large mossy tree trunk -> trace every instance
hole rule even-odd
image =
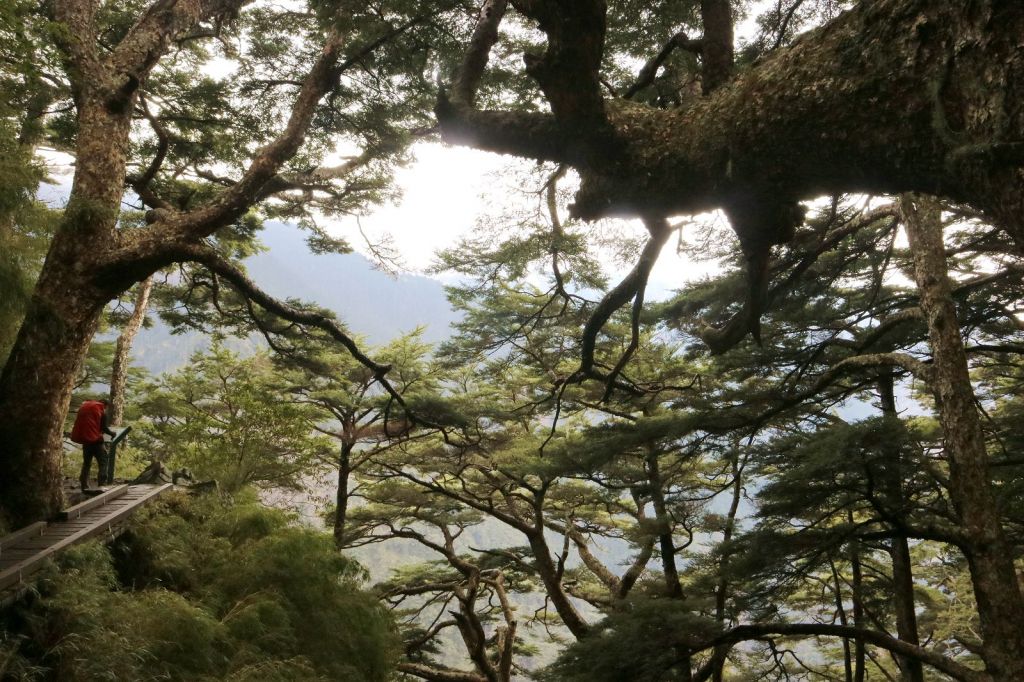
[[[928,330],[933,359],[931,385],[944,438],[946,460],[949,466],[950,496],[966,539],[962,549],[968,562],[984,645],[984,661],[994,679],[1007,682],[1024,680],[1024,600],[1014,566],[1014,550],[1003,529],[999,507],[992,487],[986,446],[948,275],[940,205],[930,198],[906,195],[901,201],[905,224],[914,261],[914,273]]]
[[[131,125],[140,87],[175,39],[202,21],[233,16],[248,0],[153,1],[117,44],[98,49],[98,3],[54,0],[53,11],[61,30],[55,31],[76,107],[76,170],[67,207],[50,247],[22,325],[0,377],[0,448],[0,518],[9,525],[20,525],[52,515],[62,504],[61,466],[62,434],[73,382],[87,351],[105,304],[172,262],[199,261],[229,277],[235,270],[205,244],[205,237],[237,219],[264,197],[265,186],[302,145],[320,99],[337,83],[342,34],[329,29],[323,46],[298,89],[286,125],[272,141],[257,150],[242,178],[207,202],[185,213],[167,205],[149,212],[145,229],[119,229],[118,216],[125,189]]]
[[[0,423],[0,512],[9,524],[19,525],[52,515],[63,504],[61,461],[63,428],[73,385],[106,304],[121,291],[113,280],[98,286],[94,273],[114,236],[123,191],[130,117],[90,91],[77,93],[80,126],[77,137],[77,162],[71,195],[43,266],[24,319],[0,378],[0,410],[5,417]]]

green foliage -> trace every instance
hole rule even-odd
[[[930,538],[957,521],[935,420],[843,419],[836,412],[873,396],[880,367],[828,374],[859,354],[898,351],[926,361],[928,350],[915,292],[904,283],[911,264],[892,215],[858,225],[855,202],[834,198],[773,253],[762,344],[748,340],[712,359],[697,337],[742,312],[750,286],[736,241],[703,232],[701,251],[732,270],[685,287],[675,299],[632,320],[625,304],[588,339],[583,333],[610,285],[599,263],[600,231],[565,218],[564,170],[541,166],[520,178],[526,200],[441,256],[438,266],[460,277],[448,296],[464,317],[435,364],[415,333],[377,351],[403,401],[392,401],[365,366],[332,349],[330,338],[270,316],[199,265],[182,266],[158,298],[174,326],[247,336],[261,330],[277,354],[242,359],[216,344],[181,371],[151,384],[135,408],[147,417],[134,439],[144,452],[219,482],[241,500],[235,505],[177,499],[154,509],[111,554],[97,544],[74,550],[45,579],[18,626],[24,639],[0,641],[0,664],[16,675],[79,679],[384,679],[395,639],[380,608],[355,588],[360,571],[333,551],[330,540],[252,502],[246,488],[302,490],[332,466],[341,471],[337,512],[356,497],[339,544],[414,541],[433,559],[395,572],[379,591],[402,615],[408,657],[435,664],[444,627],[497,660],[501,627],[521,626],[509,650],[527,654],[527,615],[503,601],[561,603],[531,619],[545,627],[583,601],[593,634],[572,645],[545,675],[556,680],[659,680],[682,675],[684,646],[739,622],[850,618],[891,632],[894,541],[912,532]],[[345,35],[337,81],[318,106],[302,147],[264,187],[257,202],[209,240],[221,255],[236,261],[255,252],[265,219],[288,220],[307,230],[314,252],[345,252],[349,245],[320,227],[317,218],[356,216],[397,196],[391,179],[411,142],[433,125],[434,77],[451,73],[475,18],[472,4],[313,1],[305,9],[259,2],[169,46],[169,54],[143,82],[129,150],[129,177],[160,199],[121,214],[118,227],[126,242],[146,227],[145,207],[189,211],[234,185],[252,159],[286,124],[296,89],[330,27]],[[0,358],[23,311],[48,233],[48,215],[34,199],[42,174],[32,157],[41,140],[68,149],[77,125],[51,43],[64,37],[30,1],[14,0],[0,7],[0,84],[10,100],[0,104],[0,299]],[[1019,277],[977,282],[956,294],[967,340],[987,389],[989,447],[1001,455],[994,478],[1008,529],[1022,526],[1021,443]],[[675,33],[701,34],[701,3],[623,0],[609,6],[601,80],[614,97],[634,84],[637,69]],[[929,642],[968,661],[977,617],[963,557],[926,538],[915,542],[918,612]],[[477,103],[539,110],[535,83],[522,74],[520,53],[544,48],[533,23],[512,10],[482,83]],[[742,51],[740,68],[846,2],[787,0],[757,18],[761,34]],[[699,91],[697,56],[678,48],[635,99],[660,108],[683,105]],[[950,231],[950,263],[962,278],[987,273],[1014,250],[971,224]],[[146,4],[105,2],[94,16],[105,46],[124,36]],[[96,343],[79,382],[85,392],[107,372],[112,347]],[[849,655],[819,641],[812,656],[830,675]],[[631,258],[645,237],[622,235],[610,246]],[[582,348],[593,346],[591,373],[580,372]],[[763,669],[735,655],[728,670]],[[777,661],[765,676],[805,665]],[[292,306],[332,318],[334,314],[290,300]],[[97,208],[78,204],[82,221]]]
[[[0,102],[0,290],[3,294],[0,298],[0,365],[5,361],[26,310],[31,292],[54,226],[54,214],[34,198],[43,173],[32,157],[32,150],[18,140],[18,131],[6,116]]]
[[[544,671],[541,679],[553,682],[659,682],[672,678],[670,670],[687,662],[681,655],[686,643],[703,640],[716,632],[715,624],[692,611],[685,602],[661,599],[632,599],[598,625],[594,634],[571,645],[561,654],[556,662]]]
[[[314,432],[313,427],[323,415],[313,406],[280,397],[287,389],[265,353],[243,359],[216,343],[208,352],[195,354],[190,365],[152,385],[141,399],[139,407],[148,419],[133,436],[134,442],[174,468],[187,467],[201,480],[216,479],[225,491],[234,491],[248,485],[264,488],[299,489],[305,477],[315,475],[334,451],[329,439]]]
[[[10,613],[7,634],[17,637],[17,653],[8,664],[8,673],[28,679],[97,680],[347,680],[366,682],[388,679],[396,644],[388,617],[372,596],[359,590],[361,569],[335,552],[329,537],[294,525],[285,514],[262,506],[248,492],[231,503],[210,497],[191,499],[179,493],[150,507],[111,548],[95,542],[71,549],[39,582],[37,594]]]
[[[48,35],[49,23],[36,16],[37,4],[23,0],[12,0],[0,6],[0,109],[0,293],[0,367],[5,362],[26,310],[33,286],[56,223],[56,212],[50,210],[36,198],[39,183],[44,179],[44,168],[34,154],[47,132],[45,111],[60,95],[60,87],[46,78],[46,71],[53,66],[54,57]]]

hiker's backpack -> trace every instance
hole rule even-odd
[[[99,442],[103,439],[101,425],[105,407],[101,401],[88,400],[82,403],[77,413],[70,439],[77,444],[87,444]]]

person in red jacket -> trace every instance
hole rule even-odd
[[[104,480],[104,464],[107,452],[103,437],[104,432],[112,437],[116,434],[109,427],[106,411],[108,404],[108,400],[88,400],[83,402],[77,413],[70,440],[83,445],[83,461],[80,479],[82,490],[86,490],[88,486],[88,481],[92,460],[96,459],[99,472],[97,482],[100,487],[112,481]]]

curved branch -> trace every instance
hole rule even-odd
[[[487,682],[484,677],[476,673],[427,665],[420,663],[404,662],[398,664],[397,671],[415,676],[430,682]]]
[[[319,57],[304,80],[285,128],[275,140],[261,149],[239,181],[205,205],[185,214],[175,221],[175,236],[186,239],[202,238],[239,217],[256,201],[264,185],[276,176],[281,167],[296,153],[304,140],[319,101],[331,89],[338,79],[336,65],[341,54],[342,37],[338,32],[331,30]]]
[[[707,344],[713,354],[720,354],[731,349],[741,342],[748,332],[755,332],[755,341],[759,335],[759,319],[761,311],[768,309],[774,300],[787,294],[797,282],[800,276],[810,268],[821,255],[831,250],[847,237],[881,220],[895,218],[895,206],[888,204],[860,214],[826,236],[808,252],[801,255],[784,280],[770,287],[771,274],[789,266],[788,262],[770,263],[768,250],[760,249],[748,257],[748,283],[751,293],[745,300],[742,309],[720,327],[705,326],[699,333],[700,338]]]
[[[173,206],[155,193],[150,186],[165,161],[170,145],[170,133],[157,116],[152,113],[144,96],[140,92],[139,101],[139,107],[144,117],[149,123],[157,139],[157,150],[149,165],[141,176],[128,176],[126,180],[145,205],[155,209],[173,210]]]
[[[339,324],[322,312],[298,309],[271,296],[263,291],[236,266],[222,257],[212,248],[205,245],[182,249],[181,260],[200,263],[219,276],[227,280],[245,296],[266,310],[280,317],[296,323],[320,328],[345,347],[358,362],[371,370],[376,378],[382,379],[392,366],[377,363],[364,354],[353,340],[343,331]]]
[[[857,639],[902,656],[919,660],[941,672],[963,682],[991,682],[992,678],[987,673],[970,668],[932,651],[913,645],[880,632],[859,627],[811,623],[793,624],[779,623],[775,624],[762,624],[740,625],[709,640],[693,645],[685,645],[687,652],[691,654],[718,646],[730,646],[745,641],[760,639],[771,636],[794,636],[798,637],[823,636]]]
[[[108,59],[108,64],[118,79],[125,79],[128,83],[120,83],[122,90],[134,91],[173,41],[178,35],[205,20],[234,13],[252,0],[201,0],[197,2],[184,2],[176,0],[157,0],[151,4],[114,49]]]
[[[366,355],[334,319],[323,311],[299,309],[275,298],[263,291],[236,266],[222,257],[212,248],[206,245],[187,245],[178,247],[174,260],[200,263],[212,272],[231,283],[243,296],[271,313],[291,322],[320,329],[344,347],[354,359],[372,372],[376,380],[392,399],[406,410],[407,418],[413,423],[430,428],[443,429],[441,425],[414,414],[409,410],[402,396],[387,379],[386,374],[392,369],[391,365],[377,363]]]
[[[582,333],[581,352],[581,364],[577,372],[580,378],[594,374],[595,354],[597,336],[610,317],[627,302],[639,297],[641,301],[651,271],[663,247],[671,233],[669,225],[663,217],[645,219],[645,223],[651,235],[646,244],[636,265],[620,282],[602,298],[588,320]],[[614,373],[609,379],[614,381]],[[633,342],[637,341],[634,334]]]
[[[631,99],[639,92],[653,83],[660,67],[677,48],[696,54],[700,54],[702,49],[702,39],[690,39],[684,32],[678,32],[669,39],[656,56],[650,59],[641,69],[636,80],[623,95],[623,99]]]

